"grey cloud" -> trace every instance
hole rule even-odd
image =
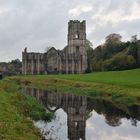
[[[140,34],[139,19],[127,21],[126,20],[122,21],[122,20],[115,24],[111,21],[102,21],[102,17],[107,15],[113,12],[121,9],[121,16],[131,15],[132,9],[134,4],[134,0],[108,0],[108,2],[103,0],[85,0],[87,1],[81,0],[70,0],[72,1],[66,0],[62,1],[54,0],[15,0],[13,1],[9,0],[3,1],[5,0],[0,0],[0,61],[8,61],[12,59],[21,58],[21,53],[24,47],[29,47],[29,51],[44,51],[45,47],[51,45],[49,46],[54,46],[59,49],[60,48],[62,49],[67,43],[67,22],[71,19],[77,19],[81,20],[86,19],[87,21],[87,29],[94,28],[88,35],[88,39],[94,42],[94,47],[100,44],[105,37],[107,35],[112,32],[124,32],[124,38],[128,38],[135,33],[139,35]],[[79,15],[75,17],[69,13],[69,9],[70,10],[82,5],[87,5],[92,6],[92,10],[88,12],[83,12]],[[139,6],[140,4],[139,0],[135,0]],[[91,17],[95,17],[94,19]]]
[[[139,38],[140,36],[139,32],[140,30],[140,26],[137,24],[140,23],[140,19],[136,19],[138,20],[134,20],[130,22],[129,22],[126,20],[124,20],[120,22],[114,27],[114,24],[111,22],[104,23],[100,25],[96,24],[94,32],[92,32],[92,34],[88,37],[91,39],[93,38],[95,43],[98,42],[96,43],[100,42],[101,38],[103,41],[107,35],[113,33],[117,33],[122,35],[123,39],[124,40],[130,40],[131,36],[137,34]],[[121,33],[123,32],[124,33],[123,36]],[[98,44],[96,44],[96,46],[94,45],[95,48]]]

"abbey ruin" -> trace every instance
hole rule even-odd
[[[41,53],[27,52],[27,48],[26,47],[23,53],[22,51],[22,73],[26,75],[27,74],[44,74],[55,73],[55,74],[59,73],[63,73],[70,74],[70,73],[74,74],[79,73],[83,73],[86,71],[87,67],[87,59],[86,40],[86,21],[83,21],[81,22],[77,20],[70,20],[68,24],[68,43],[66,47],[65,46],[63,50],[57,50],[53,47],[48,50],[47,52],[43,53]]]

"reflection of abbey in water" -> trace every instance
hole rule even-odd
[[[87,112],[87,97],[71,95],[60,94],[54,93],[46,92],[39,90],[26,88],[23,90],[25,90],[24,92],[31,94],[31,95],[36,97],[43,102],[43,103],[50,112],[55,112],[57,109],[62,108],[67,114],[68,133],[68,136],[69,140],[85,140],[85,130],[86,126]],[[52,110],[52,107],[56,107],[54,108]]]
[[[46,53],[33,53],[27,52],[27,51],[26,47],[24,51],[22,54],[22,73],[25,74],[36,74],[55,73],[83,73],[86,71],[87,67],[87,58],[86,39],[86,22],[84,21],[81,22],[77,20],[70,20],[68,24],[68,45],[62,50],[57,50],[53,47],[49,49]]]
[[[72,94],[68,94],[54,93],[32,88],[23,88],[23,92],[36,97],[38,99],[42,101],[45,106],[49,111],[54,112],[58,109],[61,108],[67,113],[68,135],[69,140],[85,140],[85,138],[86,120],[88,119],[90,113],[93,109],[99,114],[103,114],[105,118],[106,123],[111,126],[119,126],[121,123],[121,119],[124,118],[131,119],[131,121],[132,125],[137,126],[137,121],[139,120],[140,122],[140,106],[129,106],[131,107],[124,106],[121,108],[115,104],[111,102],[102,100],[95,100],[88,98],[84,96],[77,96]],[[52,107],[56,107],[54,108],[52,110]]]

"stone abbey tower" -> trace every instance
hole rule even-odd
[[[57,50],[53,47],[48,50],[47,52],[43,53],[41,53],[27,52],[27,48],[26,47],[23,53],[22,51],[22,73],[26,75],[27,74],[37,74],[62,73],[70,74],[71,73],[83,73],[86,71],[87,67],[87,56],[86,37],[86,21],[83,21],[81,22],[77,20],[70,20],[68,24],[68,45],[62,50]]]

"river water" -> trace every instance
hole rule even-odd
[[[54,92],[46,91],[34,88],[24,87],[23,92],[32,96],[34,96],[43,103],[47,110],[54,113],[54,117],[51,122],[47,122],[41,121],[35,122],[35,126],[39,128],[42,134],[46,140],[140,140],[140,106],[134,106],[128,107],[123,104],[118,104],[100,99],[92,99],[88,97],[84,96],[79,96],[72,94],[66,94]]]

